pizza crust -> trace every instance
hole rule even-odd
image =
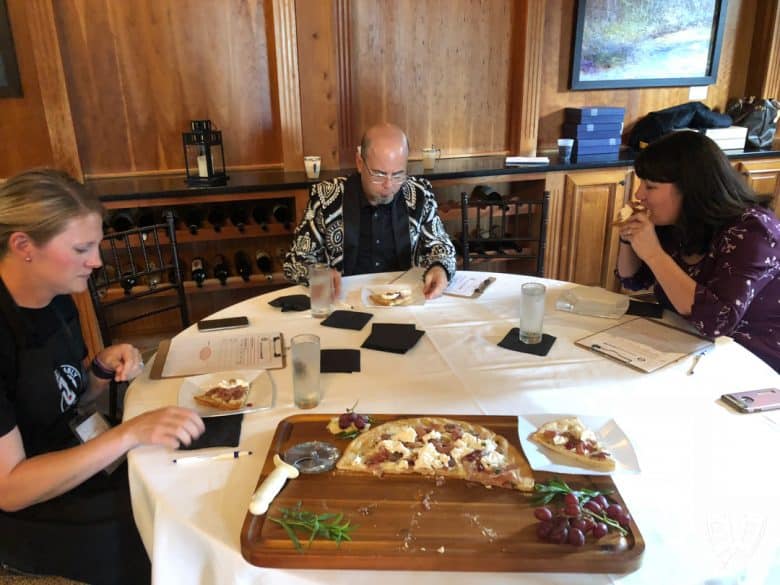
[[[438,417],[420,417],[392,421],[376,426],[354,439],[345,450],[337,465],[340,470],[379,475],[414,474],[455,478],[477,482],[487,486],[494,486],[525,491],[533,490],[534,481],[521,453],[503,437],[484,427],[463,421]],[[521,470],[521,466],[527,468],[527,473]]]
[[[389,306],[394,306],[408,303],[411,299],[411,291],[403,289],[400,289],[395,291],[388,291],[380,293],[374,293],[369,295],[370,300],[376,305]]]
[[[619,210],[618,215],[612,225],[618,227],[624,225],[631,217],[637,213],[644,213],[649,215],[649,211],[643,204],[636,202],[628,202]]]
[[[605,451],[593,432],[589,429],[576,417],[568,417],[546,423],[530,435],[529,439],[539,445],[545,448],[555,452],[569,460],[575,465],[598,471],[614,471],[616,467],[616,461],[609,453]],[[574,441],[590,442],[598,450],[594,452],[604,454],[604,458],[595,458],[586,454],[581,454],[566,447],[570,439]],[[557,437],[565,437],[562,442],[556,443],[552,437],[552,432]]]

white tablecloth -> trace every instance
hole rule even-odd
[[[240,531],[276,425],[282,418],[302,412],[293,406],[291,368],[272,371],[279,392],[274,410],[244,416],[240,448],[254,451],[254,456],[181,467],[171,463],[174,453],[158,447],[140,447],[129,453],[129,473],[134,513],[143,541],[152,559],[155,584],[344,583],[395,584],[406,581],[453,585],[460,583],[668,584],[780,583],[780,511],[777,482],[780,418],[772,413],[738,414],[717,401],[722,393],[779,385],[777,373],[737,344],[724,338],[699,363],[693,376],[686,375],[692,357],[645,375],[574,345],[575,340],[613,324],[608,320],[556,311],[555,300],[569,284],[549,280],[544,330],[558,339],[545,358],[504,350],[496,345],[508,330],[518,325],[519,288],[529,277],[504,274],[477,300],[445,296],[420,306],[370,310],[376,317],[360,332],[324,327],[306,311],[281,313],[267,302],[280,295],[307,292],[300,286],[256,297],[219,312],[216,316],[245,315],[263,331],[282,331],[286,337],[309,331],[320,335],[323,348],[359,348],[374,322],[414,323],[427,333],[406,356],[363,349],[361,373],[322,375],[324,399],[314,412],[337,413],[359,400],[361,413],[513,414],[560,413],[612,416],[632,441],[641,467],[640,474],[615,474],[614,479],[647,542],[640,570],[624,575],[288,570],[259,568],[245,562],[240,551]],[[148,371],[133,382],[126,397],[125,418],[176,402],[181,380],[150,381]],[[392,274],[345,278],[346,300],[360,310],[358,292],[366,283],[387,283]],[[198,335],[193,326],[180,335]]]

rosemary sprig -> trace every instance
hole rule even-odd
[[[303,547],[296,531],[308,532],[307,549],[312,543],[318,536],[336,542],[338,546],[343,541],[351,541],[350,532],[357,526],[351,526],[350,521],[342,522],[344,513],[324,513],[318,515],[302,509],[300,501],[294,508],[281,508],[282,518],[270,518],[268,519],[280,525],[285,531],[299,552],[303,552]]]

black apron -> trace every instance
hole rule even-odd
[[[109,476],[99,473],[65,494],[14,513],[0,512],[0,562],[20,571],[37,574],[53,574],[94,584],[141,584],[150,582],[151,567],[134,523],[131,510],[126,463]],[[41,422],[40,439],[28,432],[25,442],[36,455],[46,445],[64,448],[78,444],[67,423],[76,415],[75,405],[87,382],[87,374],[77,353],[82,344],[77,317],[75,323],[66,323],[59,311],[60,328],[42,343],[37,340],[26,317],[15,304],[0,279],[0,300],[5,318],[16,335],[16,387],[12,402],[19,407],[16,414],[20,430],[34,414]],[[25,400],[20,402],[19,395],[26,392]],[[26,399],[33,392],[32,400]]]

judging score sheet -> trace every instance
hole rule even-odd
[[[244,330],[240,333],[233,331],[225,331],[202,333],[195,335],[179,336],[171,340],[165,347],[161,344],[157,359],[164,360],[160,374],[162,378],[198,375],[228,370],[249,369],[272,369],[284,367],[284,346],[281,332],[269,332],[255,333]]]

